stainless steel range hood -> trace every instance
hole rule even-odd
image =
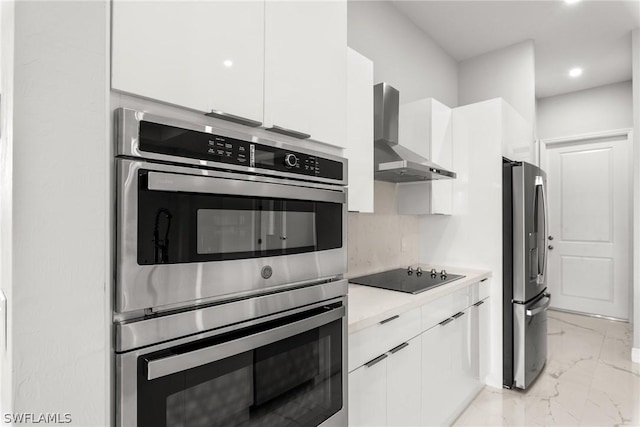
[[[374,86],[374,180],[393,182],[415,182],[429,180],[455,178],[456,174],[436,164],[399,144],[398,137],[399,109],[399,92],[387,83],[380,83]]]

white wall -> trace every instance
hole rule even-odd
[[[609,130],[628,128],[633,127],[633,112],[632,85],[631,81],[627,81],[551,97],[537,99],[537,136],[541,139],[560,137]]]
[[[441,48],[427,35],[404,15],[388,2],[380,1],[367,1],[349,0],[348,5],[348,46],[374,61],[374,83],[387,82],[400,91],[400,104],[424,98],[432,97],[451,107],[458,106],[458,67],[456,61]]]
[[[8,352],[12,374],[8,388],[4,377],[7,367],[3,360],[2,413],[70,413],[74,426],[110,425],[111,379],[109,368],[111,277],[109,239],[110,211],[110,115],[108,109],[109,65],[109,2],[42,1],[15,3],[15,55],[12,64],[6,61],[3,45],[3,85],[8,81],[5,75],[13,73],[13,86],[3,88],[3,102],[8,88],[10,104],[2,110],[8,121],[3,124],[3,165],[10,165],[9,176],[3,169],[2,196],[2,284],[10,299],[10,344]],[[5,244],[9,244],[11,255],[5,253]],[[7,29],[3,27],[3,43]]]
[[[462,61],[459,65],[459,106],[501,97],[517,110],[532,126],[531,134],[533,140],[533,130],[536,122],[535,99],[535,58],[533,41],[529,40],[511,46]]]
[[[634,153],[634,242],[634,272],[633,277],[634,299],[633,312],[634,316],[633,357],[634,362],[640,363],[640,196],[640,90],[640,29],[636,29],[632,34],[633,91],[633,101]]]
[[[12,178],[13,172],[13,128],[12,123],[13,111],[10,107],[13,103],[13,55],[14,1],[2,1],[0,5],[0,28],[1,32],[0,41],[0,66],[1,70],[0,91],[1,96],[0,113],[0,288],[8,299],[6,319],[6,325],[1,322],[5,319],[0,318],[0,337],[2,337],[2,331],[6,331],[8,336],[0,341],[0,359],[1,363],[0,380],[0,412],[4,412],[13,407],[12,398],[12,385],[13,381],[12,366],[13,359],[11,351],[7,351],[4,346],[5,342],[12,348],[12,306],[13,296],[11,284],[12,280],[12,258],[13,236],[12,230],[13,194]]]
[[[502,139],[505,134],[503,127],[503,108],[510,108],[500,99],[454,108],[453,113],[453,169],[458,174],[453,183],[453,214],[449,216],[420,216],[420,261],[429,264],[483,269],[492,271],[491,286],[491,332],[490,355],[491,364],[487,384],[502,388]]]

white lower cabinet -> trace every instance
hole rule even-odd
[[[413,426],[420,425],[421,384],[420,374],[421,358],[420,337],[418,336],[392,349],[353,371],[349,375],[349,426]]]
[[[474,367],[474,371],[479,383],[482,384],[486,383],[486,378],[490,361],[489,348],[489,342],[490,338],[489,334],[490,298],[486,297],[472,306],[472,324],[475,329],[472,336],[477,337],[478,356]]]
[[[455,314],[422,334],[422,365],[422,389],[423,399],[421,424],[430,426],[435,425],[450,425],[457,416],[463,401],[472,389],[475,391],[472,364],[474,363],[470,332],[470,307]]]
[[[366,364],[360,367],[349,374],[349,426],[381,426],[386,425],[387,413],[387,362],[386,358],[375,363]]]
[[[390,352],[387,363],[387,426],[413,426],[420,425],[421,387],[421,358],[422,352],[420,335],[403,344]]]
[[[349,374],[349,426],[435,426],[450,425],[477,394],[484,383],[488,365],[489,319],[489,298],[478,301],[477,292],[472,291],[473,285],[468,288],[468,297],[466,305],[461,306],[461,290],[428,303],[421,308],[423,330],[419,335],[393,348],[383,352]],[[376,338],[367,334],[368,328],[357,334],[368,336],[368,341],[381,341],[384,337]],[[444,313],[438,323],[432,321],[430,314],[435,312]],[[350,352],[362,353],[363,344],[356,340],[356,348],[350,348]],[[407,325],[412,317],[405,315]]]

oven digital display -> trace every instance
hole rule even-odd
[[[257,149],[255,151],[255,160],[256,164],[262,165],[273,166],[275,163],[275,154],[272,152],[265,151]]]

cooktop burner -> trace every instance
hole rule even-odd
[[[429,271],[423,271],[419,268],[408,267],[407,269],[396,269],[374,274],[348,279],[352,283],[369,286],[408,293],[416,294],[461,278],[466,277],[463,275],[449,274],[445,270],[437,271],[433,269]]]

